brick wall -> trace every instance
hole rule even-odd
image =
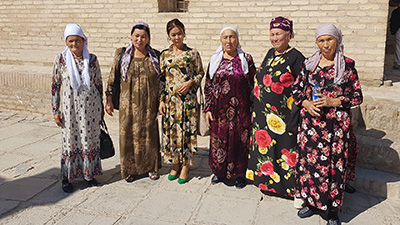
[[[291,41],[291,45],[296,47],[306,56],[312,55],[316,47],[314,39],[315,28],[324,23],[334,23],[343,31],[344,37],[345,54],[355,60],[362,82],[377,83],[382,78],[385,56],[385,45],[387,28],[388,4],[386,0],[337,0],[333,1],[323,0],[314,1],[308,0],[290,0],[284,1],[256,0],[190,0],[187,13],[158,13],[158,0],[59,0],[55,1],[45,0],[0,0],[0,85],[18,86],[22,84],[40,89],[47,89],[48,85],[38,84],[46,81],[50,82],[51,66],[55,55],[61,51],[65,45],[63,39],[63,31],[67,23],[77,23],[81,25],[89,39],[89,51],[97,55],[101,64],[104,78],[108,76],[110,66],[115,48],[128,45],[131,27],[139,19],[148,22],[151,28],[151,43],[154,48],[161,50],[169,45],[165,29],[166,23],[173,18],[178,18],[185,24],[187,31],[186,43],[199,51],[206,67],[210,57],[218,46],[220,29],[225,26],[236,26],[239,30],[241,44],[244,50],[252,55],[258,66],[271,45],[269,41],[269,21],[274,16],[286,16],[294,21],[295,38]]]

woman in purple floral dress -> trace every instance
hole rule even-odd
[[[319,48],[316,53],[306,60],[301,72],[294,85],[293,94],[296,105],[302,106],[300,113],[300,124],[298,130],[299,155],[296,167],[296,197],[305,199],[305,207],[298,212],[298,217],[305,218],[319,213],[327,213],[328,225],[340,224],[338,213],[342,205],[345,187],[350,136],[350,126],[351,120],[350,107],[361,104],[363,99],[357,72],[353,60],[344,56],[340,46],[342,39],[342,32],[333,25],[327,24],[319,27],[316,32],[316,42]],[[318,85],[321,94],[313,94],[313,90]]]
[[[249,137],[251,122],[251,111],[252,105],[250,97],[253,86],[253,81],[256,69],[251,55],[243,53],[239,44],[239,37],[237,29],[233,27],[225,27],[220,32],[221,45],[211,58],[206,78],[205,92],[206,100],[205,110],[207,124],[211,127],[210,140],[210,145],[209,164],[214,174],[211,182],[214,184],[220,182],[222,179],[236,177],[235,186],[242,189],[246,184],[244,176],[247,168]]]

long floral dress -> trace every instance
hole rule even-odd
[[[320,117],[313,117],[303,107],[300,112],[300,123],[298,136],[299,154],[296,170],[296,197],[305,199],[306,203],[321,210],[336,209],[340,210],[342,203],[346,179],[350,133],[350,126],[351,120],[350,107],[361,104],[363,99],[357,72],[354,66],[354,61],[349,58],[345,58],[345,69],[343,81],[338,85],[333,83],[335,75],[335,67],[331,66],[323,68],[317,67],[316,71],[310,72],[303,67],[299,76],[294,85],[293,96],[297,105],[301,105],[303,100],[312,100],[312,87],[317,84],[322,90],[322,94],[326,95],[333,98],[340,98],[342,103],[340,107],[324,107]]]
[[[131,175],[138,175],[153,171],[157,172],[161,165],[161,157],[159,143],[159,136],[157,119],[159,91],[159,79],[156,71],[153,66],[151,58],[148,55],[143,58],[132,58],[126,74],[126,80],[120,83],[121,90],[120,95],[119,120],[119,133],[121,172],[122,179]],[[118,65],[122,48],[118,48],[114,55],[114,63],[110,73],[106,95],[112,95],[112,88],[115,77],[115,70]]]
[[[197,150],[197,97],[196,93],[204,73],[201,59],[199,53],[194,49],[189,48],[185,44],[184,49],[181,53],[176,55],[171,44],[171,46],[161,53],[160,61],[161,73],[161,94],[160,101],[164,102],[166,106],[166,117],[163,118],[162,150],[164,153],[164,157],[167,163],[178,164],[193,165],[193,159],[194,155]],[[179,94],[177,91],[182,84],[190,80],[194,81],[189,91],[184,95]]]
[[[102,95],[103,87],[100,67],[96,56],[90,53],[89,63],[90,89],[83,85],[76,90],[71,87],[70,78],[66,63],[61,53],[56,56],[53,66],[52,83],[52,96],[51,98],[53,114],[62,113],[62,146],[61,169],[62,180],[66,179],[69,182],[77,178],[83,178],[90,181],[96,175],[102,174],[100,154],[100,126],[102,110]],[[75,60],[80,76],[84,67],[84,61]],[[60,111],[61,95],[62,93],[62,102]],[[83,83],[82,76],[81,83]]]
[[[289,118],[292,106],[293,100],[291,87],[300,71],[301,65],[304,61],[304,57],[300,52],[293,48],[281,55],[275,55],[275,48],[269,50],[257,72],[254,89],[254,106],[253,115],[254,119],[251,137],[250,155],[246,175],[247,178],[254,181],[254,185],[265,191],[276,193],[281,196],[293,196],[295,183],[294,174],[297,154],[296,147],[296,136],[286,130],[286,123]]]
[[[209,75],[206,76],[205,93],[206,101],[204,112],[211,111],[214,121],[211,121],[210,142],[209,165],[216,176],[221,178],[235,176],[244,176],[246,171],[248,158],[249,138],[251,123],[251,118],[252,106],[251,97],[256,69],[251,55],[246,54],[246,56],[249,68],[249,72],[245,75],[242,69],[240,57],[237,56],[230,60],[223,58],[211,81]]]

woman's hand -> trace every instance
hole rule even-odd
[[[321,94],[315,94],[315,95],[320,97],[320,98],[313,101],[313,103],[316,107],[320,108],[325,107],[339,107],[341,104],[341,100],[338,98],[332,98],[328,96]]]
[[[61,113],[58,113],[54,115],[54,119],[56,124],[60,127],[62,127],[62,118]]]
[[[211,121],[209,120],[214,121],[214,119],[212,115],[211,111],[207,111],[205,115],[206,122],[209,128],[210,126],[211,128],[210,122]]]
[[[159,109],[158,107],[159,112],[162,116],[167,117],[165,115],[166,111],[166,107],[164,102],[162,100],[159,105]]]
[[[319,112],[322,111],[317,107],[315,106],[313,101],[305,100],[302,102],[302,106],[307,110],[309,114],[315,117],[319,117],[320,116]]]
[[[194,82],[193,80],[189,80],[189,81],[184,82],[178,90],[177,90],[179,94],[185,94],[189,91],[191,87],[193,82]]]
[[[110,114],[108,115],[113,116],[114,107],[112,101],[112,97],[110,94],[108,97],[107,95],[106,108],[105,106],[107,114]]]

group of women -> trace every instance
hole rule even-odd
[[[350,107],[362,103],[362,93],[353,60],[343,55],[341,30],[331,24],[319,26],[315,35],[317,51],[307,59],[297,50],[289,45],[290,39],[294,37],[292,20],[282,17],[275,17],[270,22],[270,39],[272,46],[257,71],[251,55],[242,51],[237,28],[225,26],[220,33],[221,44],[211,58],[208,66],[204,91],[206,99],[204,109],[206,121],[210,128],[210,141],[209,164],[213,173],[210,183],[215,184],[226,179],[234,179],[236,188],[243,188],[249,179],[264,192],[300,200],[303,205],[297,215],[302,218],[325,213],[329,224],[340,224],[338,213],[342,204],[346,181],[354,177],[354,157],[357,147],[351,125]],[[120,79],[119,132],[120,141],[121,175],[127,182],[133,182],[140,175],[147,174],[153,181],[159,178],[158,170],[161,166],[160,145],[157,124],[157,113],[163,116],[161,148],[165,161],[173,165],[167,179],[183,184],[188,181],[189,168],[193,163],[197,145],[197,90],[204,74],[202,62],[199,53],[184,43],[186,33],[184,25],[176,18],[167,23],[166,32],[172,44],[161,53],[150,46],[150,28],[145,22],[140,21],[132,27],[130,46],[116,50],[106,92],[106,112],[112,116],[114,108],[113,97],[116,79]],[[90,185],[97,185],[93,177],[101,173],[99,134],[99,124],[104,113],[102,103],[102,83],[99,65],[96,56],[88,53],[86,36],[77,24],[68,24],[64,35],[66,46],[63,52],[57,55],[54,64],[52,88],[52,101],[54,118],[57,124],[62,127],[63,137],[61,169],[63,190],[71,193],[73,189],[71,181],[76,178],[83,178]],[[60,110],[60,90],[63,86],[62,110]]]

